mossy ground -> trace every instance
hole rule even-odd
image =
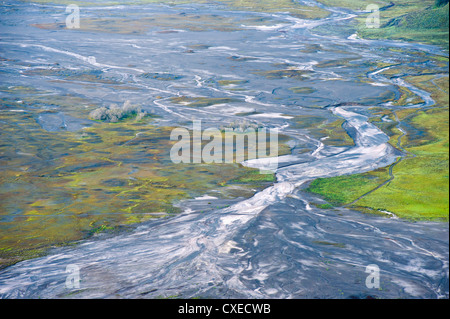
[[[362,14],[355,19],[355,27],[359,36],[363,38],[376,39],[382,38],[408,41],[439,45],[448,50],[449,22],[449,9],[448,4],[437,8],[434,0],[414,0],[390,1],[389,3],[384,1],[375,1],[369,2],[361,0],[318,0],[320,2],[330,6],[347,8],[358,11],[365,11],[368,4],[374,4],[379,6],[380,10],[380,28],[366,28],[366,20],[369,14]]]
[[[341,205],[353,203],[352,207],[364,212],[377,213],[381,211],[388,211],[406,219],[449,220],[448,155],[448,57],[427,55],[421,52],[416,52],[417,59],[410,62],[419,62],[429,58],[439,71],[402,65],[388,69],[382,74],[388,77],[409,74],[404,80],[430,93],[436,104],[432,109],[410,109],[404,106],[419,104],[423,101],[406,87],[399,86],[399,96],[392,99],[392,105],[403,107],[397,110],[395,115],[391,109],[374,110],[370,121],[378,126],[390,136],[390,144],[408,152],[403,159],[392,168],[394,178],[382,187],[378,187],[391,179],[387,167],[369,173],[314,180],[307,190],[321,195],[332,204]],[[433,0],[425,1],[409,0],[411,1],[393,1],[380,12],[381,24],[379,29],[370,29],[365,26],[367,14],[363,14],[355,20],[355,27],[360,37],[375,39],[395,39],[439,45],[448,50],[448,4],[442,7],[436,7]],[[329,6],[343,7],[358,11],[364,11],[368,3],[364,1],[351,0],[319,0]],[[377,69],[391,65],[387,63],[378,63]],[[388,4],[384,2],[375,2],[381,9]],[[396,125],[401,122],[405,136]],[[403,49],[392,49],[399,51]]]
[[[174,164],[170,159],[169,152],[175,141],[170,141],[171,127],[159,127],[152,125],[152,117],[139,120],[127,119],[114,123],[99,123],[75,132],[66,131],[50,132],[43,129],[35,120],[44,106],[50,103],[62,110],[73,101],[69,99],[54,99],[46,101],[45,94],[24,88],[12,88],[25,100],[19,105],[25,109],[17,112],[18,105],[15,100],[3,99],[0,110],[0,120],[2,124],[0,155],[1,170],[0,177],[0,266],[5,266],[23,259],[39,256],[52,246],[67,244],[97,233],[112,230],[117,227],[175,214],[180,210],[173,205],[180,200],[196,197],[213,190],[227,198],[251,196],[257,190],[265,187],[274,181],[274,174],[259,174],[259,170],[244,167],[239,164]],[[96,106],[92,105],[86,108],[74,108],[73,114],[84,118]],[[240,191],[236,195],[227,188],[239,186]],[[35,97],[35,104],[32,97],[30,91]]]

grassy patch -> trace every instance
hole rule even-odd
[[[367,1],[363,0],[319,0],[318,2],[325,4],[326,6],[335,7],[348,8],[357,11],[364,11],[369,3]],[[383,1],[376,0],[376,1],[369,2],[381,6],[379,7],[383,7],[386,3]]]
[[[343,128],[344,120],[333,116],[333,119],[328,119],[318,116],[299,116],[295,118],[295,126],[296,128],[308,130],[308,131],[314,138],[318,139],[322,139],[322,141],[325,145],[338,146],[353,146],[354,142],[352,138],[348,135],[347,131]]]
[[[239,99],[229,98],[220,98],[198,97],[192,97],[182,96],[180,97],[174,97],[170,98],[170,101],[174,103],[179,104],[185,105],[191,107],[205,107],[214,105],[219,104],[223,104],[239,102],[241,101]]]
[[[244,84],[248,81],[244,80],[218,80],[217,83],[221,86],[229,87],[233,87],[239,85]]]

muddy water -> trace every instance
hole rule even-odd
[[[322,210],[309,204],[313,199],[301,189],[310,179],[370,171],[393,163],[401,153],[387,143],[389,137],[368,121],[371,106],[390,106],[399,93],[396,86],[400,83],[381,76],[376,63],[394,61],[427,65],[427,59],[417,62],[416,52],[428,54],[438,52],[438,48],[393,42],[358,40],[343,28],[354,15],[335,9],[329,18],[312,22],[298,19],[288,15],[232,11],[220,6],[200,5],[165,6],[161,5],[95,7],[82,8],[81,30],[67,30],[59,26],[65,19],[64,7],[7,2],[1,9],[1,26],[2,87],[28,86],[53,94],[71,93],[99,106],[129,100],[159,117],[155,123],[168,126],[188,125],[192,119],[202,120],[204,127],[216,127],[244,119],[248,122],[275,128],[294,139],[292,154],[281,158],[276,183],[246,200],[229,202],[226,208],[204,210],[212,199],[219,207],[222,201],[209,196],[178,203],[184,212],[178,216],[144,223],[131,231],[113,235],[104,234],[70,247],[55,248],[48,255],[18,263],[0,272],[0,295],[4,298],[93,298],[181,297],[250,298],[362,298],[369,296],[384,298],[448,298],[448,224],[425,222],[410,223],[399,219],[365,215],[345,209]],[[332,145],[295,127],[295,119],[306,116],[317,116],[331,120],[342,119],[354,142],[354,146]],[[58,113],[43,114],[35,120],[43,129],[52,132],[75,130],[94,124],[80,116],[85,105],[75,105]],[[178,102],[174,97],[219,98],[232,99],[230,103],[191,108]],[[66,288],[66,265],[77,265],[80,270],[80,289]],[[380,268],[380,290],[366,287],[366,267],[373,264]],[[339,37],[316,33],[312,28],[325,25],[343,27]],[[425,102],[419,106],[431,106],[434,102],[427,93],[413,87],[407,87]],[[19,94],[3,89],[2,97],[17,100],[16,112],[23,111]],[[250,161],[246,165],[257,168],[261,163]],[[133,26],[125,18],[134,17]],[[308,88],[296,94],[295,88]]]

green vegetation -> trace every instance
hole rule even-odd
[[[259,171],[250,170],[252,171],[249,171],[244,175],[236,179],[231,180],[232,183],[240,184],[241,183],[246,183],[267,182],[275,182],[275,175],[273,174],[262,174],[261,175]]]
[[[439,45],[448,50],[449,20],[449,12],[448,1],[432,0],[414,0],[398,1],[394,0],[389,3],[382,1],[373,1],[369,4],[377,4],[380,8],[380,28],[366,28],[366,20],[369,15],[365,13],[356,18],[357,25],[356,26],[357,33],[361,38],[377,39],[384,38],[426,43]],[[347,8],[358,11],[365,11],[369,2],[361,0],[319,0],[320,3],[330,6]]]
[[[321,245],[330,246],[341,248],[346,248],[346,245],[341,243],[335,243],[324,241],[313,241],[313,243]]]
[[[0,212],[2,232],[0,236],[0,266],[41,255],[51,246],[59,245],[114,229],[118,226],[171,215],[180,211],[173,203],[214,190],[227,198],[253,195],[254,190],[274,182],[274,174],[260,174],[257,170],[245,168],[238,164],[210,165],[173,165],[168,158],[168,151],[173,144],[169,139],[171,128],[152,126],[143,111],[130,105],[103,107],[73,96],[49,96],[32,88],[20,87],[2,87],[0,91],[20,95],[25,112],[9,112],[18,107],[17,102],[2,97],[0,115],[2,126],[0,152]],[[381,98],[392,103],[395,108],[371,109],[371,122],[388,134],[392,146],[406,150],[408,154],[391,166],[360,174],[314,180],[306,190],[320,195],[330,203],[315,205],[324,209],[345,205],[363,212],[379,213],[385,211],[410,220],[449,220],[448,127],[448,75],[434,73],[432,69],[421,74],[413,72],[415,68],[402,66],[384,71],[387,78],[410,73],[404,80],[430,93],[437,104],[431,109],[408,109],[408,105],[422,101],[406,87],[399,87],[399,98],[387,91]],[[411,0],[386,2],[376,0],[371,3],[380,5],[381,28],[367,29],[365,8],[369,2],[362,0],[318,0],[326,5],[353,9],[360,12],[353,25],[360,37],[372,39],[393,39],[436,44],[448,49],[448,31],[449,7],[448,0]],[[150,30],[168,33],[180,29],[198,32],[211,30],[228,32],[243,30],[242,25],[258,25],[273,24],[274,18],[250,18],[189,14],[157,14],[137,19],[133,17],[85,18],[78,31],[130,34],[145,34]],[[295,127],[307,131],[327,145],[352,147],[353,141],[343,127],[344,121],[335,117],[305,116],[295,118]],[[290,0],[272,1],[222,0],[231,9],[264,12],[290,12],[297,17],[315,19],[328,16],[329,12],[319,8],[299,5]],[[24,70],[23,75],[44,77],[54,81],[108,84],[118,89],[133,89],[97,70],[69,70],[56,65],[50,68]],[[79,132],[46,132],[35,122],[37,116],[57,110],[80,119],[89,117],[100,122]],[[301,81],[306,79],[312,71],[296,69],[295,65],[275,64],[272,69],[254,72],[271,80],[292,79]],[[171,102],[190,107],[204,107],[242,101],[234,98],[188,97],[171,97]],[[351,68],[354,57],[320,62],[315,68]],[[178,75],[166,73],[147,73],[139,75],[143,81],[172,81],[180,79]],[[128,3],[167,3],[171,5],[190,3],[186,0],[137,0]],[[106,5],[123,4],[118,1],[79,1],[77,5]],[[441,67],[448,67],[448,58],[430,55],[425,57]],[[315,88],[298,86],[289,89],[295,94],[314,94]],[[64,23],[34,24],[38,28],[53,30],[64,28]],[[245,83],[238,80],[219,80],[216,84],[229,88]],[[306,44],[302,52],[312,53],[325,49],[319,44]],[[280,138],[279,156],[291,152],[284,138]],[[187,46],[192,50],[205,50],[210,47],[206,43]],[[245,62],[255,58],[236,56],[227,57],[235,62]],[[74,1],[42,0],[35,2],[69,4]],[[322,245],[341,245],[327,242],[315,242]],[[371,104],[374,100],[367,99],[364,104]],[[385,61],[377,67],[390,65]],[[73,108],[74,104],[85,108]]]
[[[28,76],[39,76],[55,78],[56,79],[60,79],[60,81],[78,81],[94,83],[111,84],[118,85],[122,83],[116,80],[116,79],[105,76],[104,72],[100,70],[82,70],[76,70],[58,67],[59,66],[55,66],[48,68],[35,68],[25,71],[24,74]]]
[[[327,17],[329,14],[329,12],[314,6],[309,6],[301,5],[293,1],[289,0],[279,0],[275,1],[271,0],[261,0],[257,1],[249,0],[222,0],[222,2],[228,4],[231,8],[236,9],[248,11],[267,12],[289,12],[293,15],[300,18],[307,19],[318,19]]]
[[[94,120],[109,122],[114,123],[134,116],[137,121],[141,121],[146,115],[147,117],[147,112],[143,111],[140,107],[135,105],[131,105],[129,101],[126,101],[121,108],[113,103],[109,108],[105,107],[101,107],[92,111],[89,115],[90,118]]]
[[[279,64],[272,65],[278,69],[266,71],[256,71],[253,73],[264,76],[268,79],[277,79],[290,78],[299,80],[303,80],[309,74],[313,72],[309,70],[298,69],[296,66],[288,64],[283,63]],[[277,68],[282,67],[282,70]]]
[[[300,129],[304,129],[308,131],[313,137],[317,139],[321,139],[325,145],[338,146],[353,146],[354,142],[352,138],[348,135],[347,131],[343,128],[344,120],[341,119],[334,116],[330,119],[318,116],[309,116],[306,115],[302,116],[297,116],[295,119],[295,127]]]
[[[387,168],[361,174],[314,180],[306,190],[322,195],[326,200],[335,205],[347,205],[364,212],[379,213],[385,211],[391,212],[400,217],[410,219],[449,220],[448,149],[448,75],[444,75],[432,70],[419,72],[415,69],[407,70],[403,67],[395,67],[385,71],[384,75],[388,77],[404,74],[418,74],[403,78],[408,82],[430,93],[436,104],[434,108],[429,110],[405,109],[398,110],[395,115],[390,109],[374,110],[372,121],[390,136],[390,143],[395,147],[405,149],[408,153],[406,157],[392,166],[392,178]],[[358,36],[375,39],[384,38],[436,44],[448,49],[448,30],[449,8],[448,1],[424,1],[410,0],[408,1],[392,1],[390,5],[380,1],[372,2],[380,6],[381,27],[377,29],[370,29],[365,26],[367,14],[363,14],[356,19]],[[367,5],[367,1],[351,0],[318,0],[329,6],[344,7],[363,12]],[[399,87],[400,97],[392,101],[395,106],[404,106],[420,103],[421,99],[405,87]],[[448,69],[448,57],[431,56],[435,64]],[[406,133],[405,137],[397,126],[399,122]],[[383,116],[390,121],[383,121]]]
[[[124,34],[144,34],[151,30],[162,33],[178,32],[173,29],[189,30],[195,32],[201,32],[213,30],[217,31],[228,32],[242,30],[241,25],[250,21],[241,20],[237,18],[212,15],[207,15],[187,14],[183,15],[173,14],[156,14],[151,16],[141,17],[121,17],[112,16],[104,18],[84,18],[79,29],[75,29],[70,31],[83,32],[88,32]],[[66,28],[64,22],[33,24],[37,28],[52,30],[58,30]],[[164,80],[165,74],[148,73],[146,77]]]
[[[449,3],[449,0],[435,0],[435,4],[438,8],[439,7],[443,6]]]
[[[293,15],[305,19],[318,19],[327,17],[330,13],[328,11],[314,6],[301,5],[290,0],[279,0],[275,1],[271,0],[261,0],[257,1],[247,0],[223,0],[220,2],[225,4],[234,10],[246,11],[265,12],[275,13],[278,12],[289,12]],[[210,3],[210,0],[196,0],[192,1],[186,0],[136,0],[127,2],[126,4],[130,5],[150,3],[163,3],[171,5],[175,5],[188,4],[193,2],[198,3]],[[96,1],[77,1],[77,5],[82,6],[95,6],[102,5],[106,6],[113,5],[124,5],[124,2],[105,0],[100,2]],[[74,3],[69,0],[38,0],[29,2],[46,3],[52,3],[68,5]]]
[[[243,84],[247,82],[246,80],[220,80],[216,82],[219,84],[219,85],[228,87],[229,86],[235,86],[241,84]]]

